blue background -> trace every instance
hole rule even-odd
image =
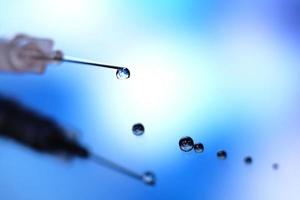
[[[57,49],[61,49],[66,55],[97,60],[103,63],[128,66],[132,75],[130,79],[122,81],[116,79],[115,71],[71,64],[51,65],[42,76],[28,74],[20,75],[1,73],[0,78],[0,92],[18,100],[32,108],[54,118],[67,128],[78,133],[79,140],[94,151],[116,162],[140,172],[151,170],[157,174],[157,186],[150,187],[87,161],[76,159],[68,162],[55,157],[36,153],[8,140],[0,139],[0,199],[8,200],[96,199],[207,199],[250,200],[283,199],[298,200],[300,196],[299,152],[300,148],[300,110],[299,69],[300,2],[288,0],[249,0],[241,1],[201,0],[129,1],[63,0],[39,0],[10,1],[0,0],[0,37],[11,38],[18,33],[25,33],[38,37],[54,39]],[[180,152],[177,140],[187,135],[205,144],[205,152],[201,154]],[[136,122],[143,123],[146,130],[143,136],[137,137],[132,134],[131,127]],[[225,161],[217,160],[215,154],[218,149],[227,149],[229,158]],[[254,164],[248,167],[242,162],[245,155],[253,155]],[[278,171],[271,170],[275,161],[281,165]]]

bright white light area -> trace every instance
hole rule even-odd
[[[199,134],[197,130],[191,128],[195,125],[203,123],[208,117],[212,107],[212,99],[216,98],[214,89],[217,81],[213,82],[209,64],[203,57],[200,48],[185,49],[179,40],[175,41],[166,41],[148,42],[144,42],[124,53],[119,63],[127,63],[131,73],[130,79],[121,81],[112,76],[110,82],[103,83],[103,80],[94,80],[90,85],[98,86],[105,83],[105,87],[97,88],[100,93],[94,92],[96,102],[101,101],[105,104],[100,107],[105,107],[106,121],[109,128],[108,133],[104,136],[110,138],[107,143],[120,147],[130,155],[140,154],[138,160],[145,158],[145,162],[150,160],[158,162],[162,159],[166,159],[166,155],[171,157],[178,148],[177,142],[181,136]],[[131,127],[133,124],[139,122],[143,123],[145,127],[145,134],[140,138],[132,134]],[[104,112],[99,110],[95,107],[96,112]],[[105,89],[105,96],[102,94]]]

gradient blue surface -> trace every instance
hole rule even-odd
[[[75,199],[178,199],[279,200],[283,199],[296,200],[300,198],[300,173],[298,169],[300,162],[300,126],[299,53],[300,7],[299,1],[282,0],[244,1],[231,0],[227,1],[214,0],[192,1],[169,0],[163,1],[113,1],[79,0],[75,1],[39,0],[10,1],[0,0],[0,36],[9,38],[20,32],[53,39],[57,48],[62,50],[68,55],[98,60],[103,63],[127,66],[131,71],[131,78],[124,81],[116,80],[114,71],[72,64],[50,65],[44,76],[0,74],[0,93],[17,99],[32,108],[52,117],[68,128],[77,131],[82,142],[96,152],[130,168],[143,172],[150,169],[156,173],[157,185],[153,188],[136,181],[81,159],[65,162],[51,156],[38,154],[7,140],[0,139],[0,200]],[[178,140],[187,134],[205,145],[205,152],[201,154],[181,152],[178,147]],[[145,125],[145,134],[140,137],[133,136],[131,126],[138,121]],[[227,149],[229,158],[225,161],[217,160],[215,154],[218,149]],[[243,157],[251,154],[255,162],[250,166],[244,166]],[[277,162],[281,165],[278,171],[272,170],[272,162]]]

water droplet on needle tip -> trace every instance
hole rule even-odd
[[[128,68],[119,68],[118,70],[117,68],[116,77],[121,80],[128,79],[130,76],[130,72]]]

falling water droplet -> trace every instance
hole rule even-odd
[[[272,167],[274,170],[278,170],[279,168],[279,164],[278,163],[274,163],[272,166]]]
[[[144,126],[140,123],[136,123],[138,124],[134,124],[132,128],[132,133],[133,131],[134,135],[138,136],[143,135],[145,130]]]
[[[119,68],[116,73],[116,76],[117,78],[122,80],[127,79],[130,77],[130,73],[129,69],[125,68]]]
[[[149,172],[145,172],[142,177],[143,182],[148,185],[153,185],[151,186],[155,185],[156,181],[156,178],[154,173],[147,171]]]
[[[184,137],[179,140],[179,146],[182,151],[187,152],[191,151],[194,147],[194,142],[192,138],[187,136],[188,137]]]
[[[223,160],[227,159],[227,155],[226,151],[222,150],[221,150],[217,152],[217,157],[222,160]]]
[[[196,143],[198,144],[194,144],[194,151],[197,153],[202,153],[204,150],[204,145],[201,143]]]
[[[244,162],[247,164],[252,164],[252,160],[253,161],[251,156],[248,156],[244,158]]]

